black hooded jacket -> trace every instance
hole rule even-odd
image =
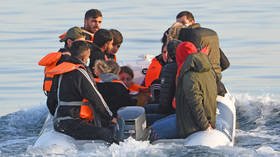
[[[160,106],[159,108],[159,112],[163,114],[171,114],[175,112],[175,111],[172,107],[172,101],[175,95],[176,85],[176,79],[177,65],[175,61],[165,65],[162,70],[160,76],[160,80],[161,84],[159,102]]]
[[[89,101],[95,111],[96,114],[100,117],[103,122],[107,122],[108,123],[110,122],[112,118],[112,114],[108,107],[106,103],[103,99],[101,95],[98,91],[95,84],[94,83],[94,87],[90,82],[81,72],[77,70],[73,70],[73,71],[63,74],[59,90],[59,100],[64,102],[81,101],[85,98]],[[74,118],[78,118],[79,116],[79,108],[73,109],[75,107],[69,106],[62,106],[64,107],[59,107],[58,111],[58,116],[70,116]],[[48,102],[54,102],[54,99],[57,99],[56,96],[57,79],[55,84],[54,82],[52,89],[54,91],[50,93],[53,93],[48,95]],[[78,59],[74,57],[70,57],[65,60],[65,62],[68,62],[76,64],[83,64],[83,62]],[[54,109],[54,107],[56,106],[52,105]],[[48,106],[50,106],[49,103]]]

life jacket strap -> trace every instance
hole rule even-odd
[[[81,101],[72,101],[70,102],[60,101],[60,106],[81,106],[83,102]]]
[[[70,116],[65,116],[67,117],[57,117],[54,119],[54,123],[59,123],[61,121],[68,120],[72,120],[77,119],[79,118],[74,118]]]

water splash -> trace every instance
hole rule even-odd
[[[136,141],[130,137],[118,145],[114,144],[110,146],[94,142],[81,145],[77,145],[65,150],[59,147],[55,146],[48,148],[44,148],[36,149],[32,147],[33,144],[37,138],[42,126],[48,111],[44,104],[40,104],[31,108],[23,110],[4,116],[0,117],[0,156],[83,156],[94,156],[98,157],[103,156],[121,157],[134,156],[203,156],[280,156],[280,139],[279,134],[280,130],[280,121],[279,117],[280,113],[280,102],[276,95],[267,95],[253,96],[249,94],[233,94],[236,98],[237,118],[239,125],[236,134],[236,143],[234,147],[220,147],[216,149],[211,149],[207,147],[202,147],[198,146],[194,147],[188,147],[175,143],[151,145],[148,141]]]
[[[26,149],[29,144],[33,143],[38,135],[43,124],[45,118],[47,114],[47,110],[45,106],[45,105],[40,104],[36,106],[28,109],[21,110],[17,112],[12,113],[5,116],[0,117],[0,150],[2,154],[16,154],[19,152],[25,152]]]
[[[267,94],[263,96],[251,96],[248,94],[239,94],[235,96],[238,100],[236,105],[237,109],[237,120],[239,125],[239,129],[237,131],[237,136],[236,138],[237,146],[258,149],[264,146],[268,146],[275,150],[280,151],[280,139],[279,135],[280,129],[280,101],[272,95]]]

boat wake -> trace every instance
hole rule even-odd
[[[280,138],[279,134],[280,130],[280,101],[279,97],[271,95],[255,96],[247,94],[232,94],[236,97],[237,121],[237,128],[234,147],[220,147],[213,149],[208,147],[198,146],[185,146],[184,144],[170,143],[167,144],[161,143],[153,145],[146,141],[136,141],[132,138],[127,139],[119,145],[113,144],[110,146],[100,143],[88,143],[74,146],[66,149],[54,145],[48,148],[35,148],[32,146],[38,137],[48,112],[46,107],[44,104],[40,104],[31,108],[13,113],[0,117],[0,156],[46,156],[50,155],[73,156],[120,156],[124,157],[129,156],[183,156],[187,155],[194,156],[274,156],[280,156]]]

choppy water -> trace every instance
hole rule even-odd
[[[160,39],[164,30],[174,22],[176,14],[182,10],[189,10],[193,12],[197,22],[218,32],[222,48],[231,61],[231,66],[223,75],[223,79],[226,85],[237,100],[237,115],[239,126],[236,137],[236,143],[234,147],[226,147],[215,149],[211,149],[203,147],[187,147],[180,145],[151,145],[146,142],[138,142],[131,139],[120,145],[114,145],[107,147],[93,144],[86,145],[79,149],[74,148],[58,155],[65,156],[193,156],[280,156],[280,68],[279,56],[280,42],[279,37],[280,11],[280,4],[277,0],[263,1],[259,0],[213,1],[200,0],[192,1],[150,1],[146,0],[136,1],[123,0],[119,1],[99,1],[75,0],[68,1],[64,0],[58,1],[52,0],[44,1],[26,0],[0,1],[0,104],[1,108],[0,115],[0,156],[38,156],[55,155],[51,153],[59,152],[59,148],[49,148],[45,150],[38,150],[31,147],[40,132],[47,110],[44,104],[45,98],[41,90],[43,69],[37,65],[37,61],[44,55],[49,52],[58,50],[63,44],[58,42],[57,36],[69,28],[76,25],[81,26],[83,22],[83,18],[85,11],[91,8],[98,8],[103,12],[104,20],[103,27],[120,29],[125,39],[118,55],[118,59],[135,60],[143,54],[158,54],[160,50]]]

